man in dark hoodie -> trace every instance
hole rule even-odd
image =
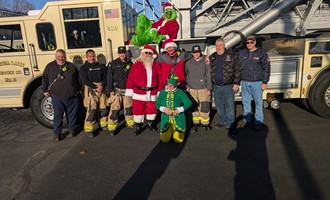
[[[234,121],[235,123],[235,93],[239,90],[240,80],[240,63],[238,57],[225,49],[225,41],[219,38],[216,41],[215,45],[216,49],[215,53],[211,54],[210,58],[211,74],[211,78],[213,85],[213,91],[216,108],[219,116],[219,124],[216,125],[215,128],[219,128],[224,127],[231,131],[235,131]]]
[[[88,136],[89,137],[94,137],[93,131],[97,128],[96,125],[96,121],[98,117],[99,111],[101,116],[100,121],[100,125],[103,129],[107,129],[107,113],[108,115],[107,106],[107,97],[104,89],[106,86],[106,75],[107,73],[104,64],[101,64],[96,61],[96,56],[94,50],[90,49],[86,51],[86,55],[87,61],[81,66],[80,73],[80,78],[84,87],[84,105],[87,110],[86,117],[84,125],[84,129]]]

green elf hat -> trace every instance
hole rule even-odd
[[[168,78],[167,83],[175,86],[176,86],[178,82],[178,76],[175,74],[173,74]]]

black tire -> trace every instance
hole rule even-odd
[[[31,97],[30,104],[31,109],[32,113],[37,121],[42,125],[48,128],[53,128],[53,122],[54,112],[50,97],[45,97],[41,88],[41,86],[34,91]]]
[[[301,99],[301,102],[305,109],[310,110],[311,110],[309,103],[307,98],[303,99]]]
[[[330,118],[330,72],[326,72],[325,74],[321,75],[318,80],[314,83],[308,96],[308,102],[311,109],[316,113],[321,116],[325,118]]]

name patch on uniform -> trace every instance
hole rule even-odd
[[[101,70],[101,68],[89,68],[89,71],[97,71]]]
[[[231,55],[226,55],[225,60],[227,62],[233,61],[232,60]]]

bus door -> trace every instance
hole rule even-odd
[[[35,60],[32,55],[33,54],[30,50],[25,32],[25,28],[23,22],[14,22],[10,23],[2,23],[0,26],[0,107],[23,107],[23,102],[22,97],[24,94],[26,86],[33,76],[33,71],[36,66],[35,64]]]

